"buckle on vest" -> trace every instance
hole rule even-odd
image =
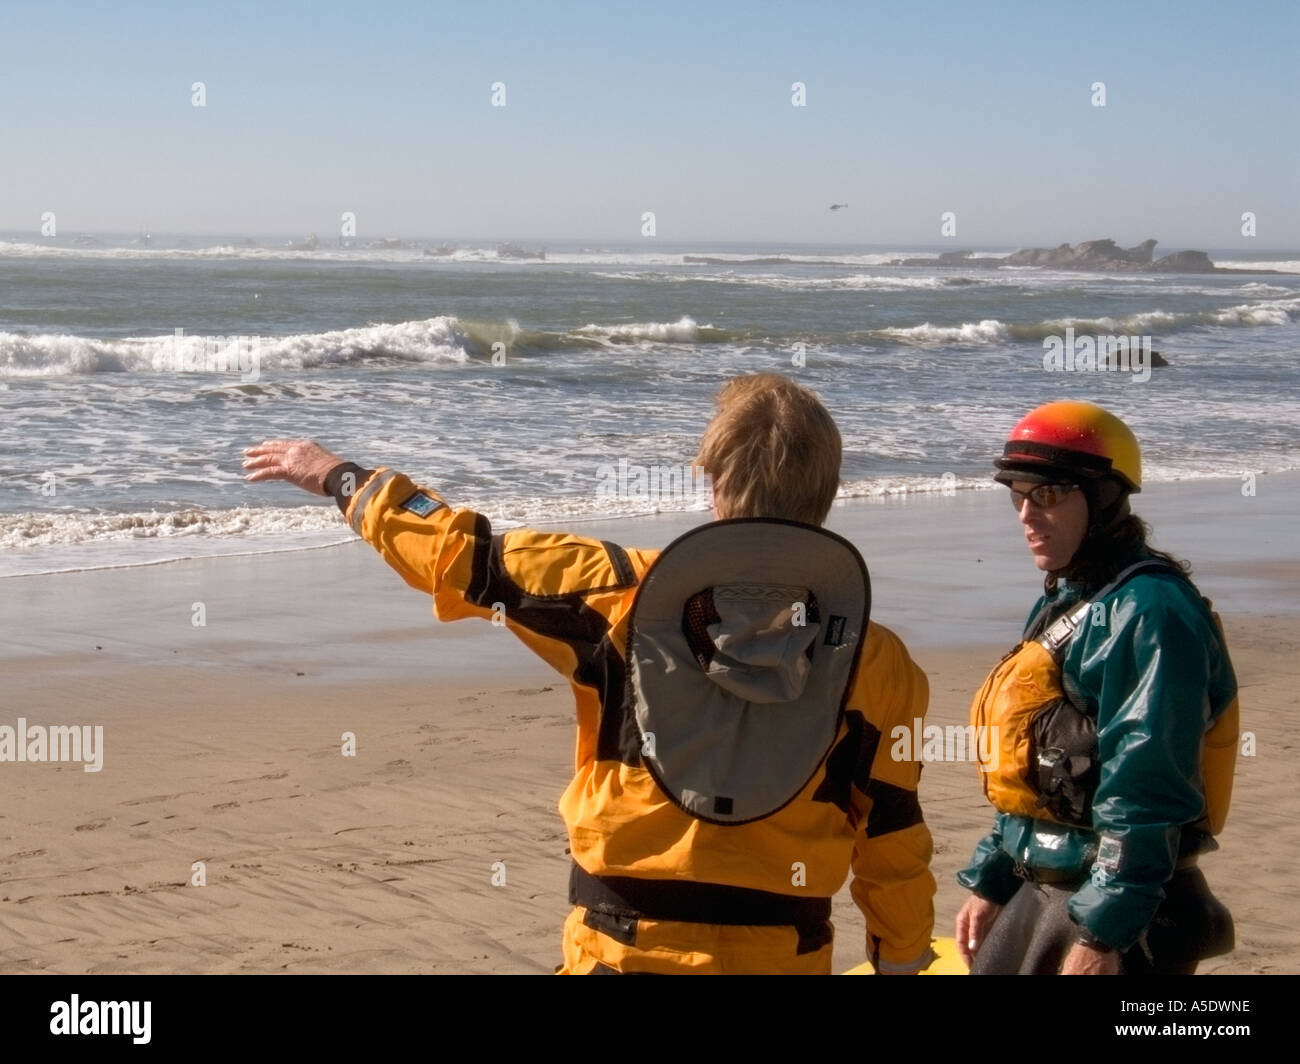
[[[1015,875],[1026,882],[1042,885],[1063,885],[1080,884],[1088,877],[1086,872],[1051,868],[1035,869],[1027,865],[1021,860],[1015,860],[1013,870]]]

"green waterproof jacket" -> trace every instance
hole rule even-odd
[[[1067,648],[1062,663],[1062,685],[1073,703],[1096,720],[1101,773],[1092,808],[1093,830],[1073,828],[1056,822],[998,813],[992,832],[977,844],[970,865],[958,874],[960,884],[995,903],[1006,904],[1022,883],[1015,868],[1078,872],[1083,882],[1068,903],[1070,917],[1093,938],[1120,951],[1132,947],[1152,919],[1179,858],[1216,846],[1198,823],[1207,809],[1201,779],[1201,754],[1206,731],[1236,696],[1236,675],[1206,602],[1188,580],[1170,569],[1140,572],[1099,602]],[[1026,627],[1056,618],[1097,590],[1062,580],[1036,603]],[[1142,548],[1125,561],[1125,566],[1150,555]]]

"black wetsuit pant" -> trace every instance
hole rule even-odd
[[[1198,867],[1177,871],[1165,887],[1166,898],[1138,942],[1120,956],[1123,975],[1168,975],[1193,974],[1201,959],[1230,951],[1234,942],[1230,913],[1213,897]],[[970,974],[1056,974],[1077,937],[1078,928],[1069,918],[1066,905],[1080,882],[1048,883],[1025,881],[998,916],[975,957]]]

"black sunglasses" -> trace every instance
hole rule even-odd
[[[1011,502],[1014,509],[1019,513],[1026,498],[1033,503],[1036,508],[1043,509],[1048,509],[1057,505],[1067,496],[1078,489],[1078,485],[1070,484],[1042,484],[1026,492],[1010,489]]]

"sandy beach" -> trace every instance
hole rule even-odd
[[[478,622],[438,625],[425,597],[408,589],[363,542],[325,549],[0,580],[0,723],[103,725],[102,771],[68,763],[0,763],[0,973],[428,972],[549,973],[558,962],[568,869],[565,829],[554,806],[572,768],[572,703],[567,684],[503,631]],[[1300,663],[1300,559],[1293,541],[1300,476],[1261,476],[1254,498],[1232,480],[1154,485],[1134,501],[1161,546],[1193,561],[1196,581],[1222,612],[1241,687],[1243,728],[1255,736],[1255,755],[1239,758],[1233,808],[1219,851],[1203,860],[1206,877],[1237,919],[1237,950],[1201,966],[1204,972],[1300,972],[1296,854],[1300,853],[1300,804],[1293,784]],[[873,574],[873,619],[899,632],[931,679],[930,723],[964,723],[971,695],[987,669],[1014,640],[1039,585],[1001,491],[962,493],[837,505],[829,525],[859,545]],[[921,800],[936,843],[937,934],[948,934],[964,894],[952,878],[991,819],[971,764],[935,763],[922,773]],[[660,546],[700,520],[695,514],[590,525],[602,537],[637,546]],[[837,971],[863,960],[863,924],[845,886],[835,901]],[[356,757],[342,756],[345,732],[355,735]]]

